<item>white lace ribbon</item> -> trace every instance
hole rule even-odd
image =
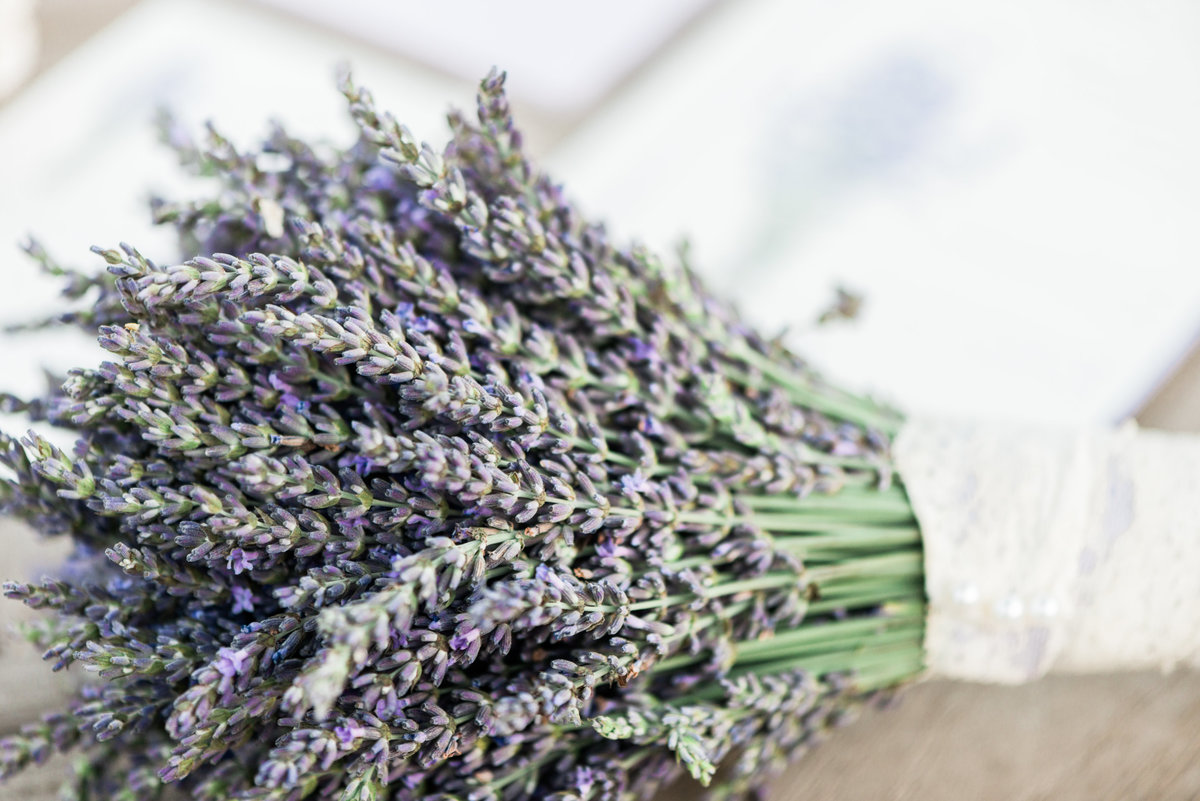
[[[1131,423],[1115,430],[1070,431],[1014,425],[986,425],[915,419],[907,423],[894,444],[894,456],[922,529],[930,610],[926,635],[927,662],[932,676],[1013,684],[1032,680],[1051,672],[1084,672],[1200,666],[1200,437],[1141,430]]]

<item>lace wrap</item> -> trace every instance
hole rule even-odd
[[[1077,430],[910,419],[894,444],[894,455],[922,530],[930,606],[926,635],[927,662],[932,676],[1013,684],[1033,680],[1050,672],[1088,672],[1200,666],[1200,437],[1139,430],[1133,422],[1114,430]]]

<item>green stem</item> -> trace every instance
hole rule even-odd
[[[777,549],[804,556],[820,554],[827,551],[837,554],[845,552],[869,549],[881,551],[896,547],[919,545],[921,540],[919,530],[915,527],[840,527],[832,526],[824,530],[809,535],[777,537],[773,540]]]
[[[855,585],[835,585],[833,589],[823,592],[821,599],[809,603],[807,609],[808,614],[816,615],[829,613],[841,610],[851,610],[878,606],[898,598],[909,596],[920,598],[923,591],[923,584],[917,579],[908,579],[901,582],[865,582]]]
[[[733,679],[752,674],[766,676],[799,669],[818,676],[834,673],[849,674],[854,687],[863,692],[893,685],[913,677],[923,669],[924,654],[920,638],[909,634],[897,643],[870,645],[819,656],[795,656],[770,662],[735,667],[728,676]],[[675,698],[669,703],[680,706],[700,702],[709,702],[721,699],[727,691],[720,684],[711,684],[687,695]]]
[[[803,627],[768,638],[740,644],[736,650],[736,664],[763,662],[801,655],[834,652],[845,649],[847,645],[858,648],[868,645],[883,644],[891,639],[912,637],[922,629],[921,614],[892,618],[886,617],[867,617]]]
[[[806,496],[741,494],[736,496],[739,502],[756,511],[791,511],[840,509],[901,511],[907,511],[911,508],[907,495],[901,487],[895,486],[886,490],[867,489],[858,487],[846,488],[831,494],[811,494]]]
[[[832,673],[849,673],[880,668],[892,669],[900,662],[920,661],[924,657],[920,637],[909,635],[900,644],[890,643],[873,646],[866,643],[855,649],[825,655],[789,657],[773,661],[737,667],[729,674],[733,679],[747,674],[768,675],[798,669],[806,670],[817,676]]]
[[[846,578],[895,576],[918,577],[923,575],[923,556],[920,552],[914,551],[860,558],[837,564],[815,567],[808,571],[809,581],[820,586],[832,580]]]
[[[763,377],[786,392],[791,400],[799,404],[816,410],[831,417],[876,429],[890,436],[897,432],[903,419],[897,414],[868,399],[826,386],[818,388],[791,373],[788,369],[766,356],[744,345],[734,347],[731,351],[732,356],[743,361],[761,373]],[[744,385],[760,388],[749,375],[730,367],[728,371],[731,376]]]
[[[911,509],[866,509],[858,510],[849,507],[838,509],[825,509],[815,508],[811,512],[797,509],[785,514],[752,513],[745,515],[734,515],[711,512],[687,512],[679,514],[678,521],[686,523],[719,526],[731,526],[740,525],[759,528],[774,532],[800,532],[844,524],[911,524],[915,522]]]
[[[862,617],[805,626],[770,637],[738,643],[735,647],[734,665],[740,665],[777,659],[854,650],[877,642],[881,644],[893,640],[900,642],[911,639],[919,642],[923,616],[915,603],[911,608],[892,616]],[[706,657],[702,655],[680,654],[657,662],[646,672],[652,675],[659,675],[704,662]]]

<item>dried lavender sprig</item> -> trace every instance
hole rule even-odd
[[[130,758],[105,764],[101,784],[127,769],[133,798],[154,798],[165,779],[201,798],[418,798],[433,792],[476,798],[636,798],[672,774],[676,757],[701,779],[735,746],[746,752],[728,792],[740,792],[861,698],[919,670],[920,546],[903,493],[892,489],[886,439],[898,416],[822,381],[785,349],[756,335],[690,273],[641,250],[615,248],[522,153],[498,73],[481,85],[478,127],[454,115],[455,141],[441,154],[419,143],[349,82],[343,87],[365,139],[348,150],[321,153],[275,129],[260,154],[239,151],[213,130],[206,147],[180,142],[185,162],[214,173],[225,189],[196,203],[156,202],[157,219],[177,226],[189,261],[161,267],[131,247],[98,251],[110,266],[93,308],[62,321],[104,326],[100,341],[119,361],[75,374],[61,394],[13,404],[81,434],[71,456],[36,437],[5,446],[16,479],[0,485],[5,505],[42,528],[74,536],[146,620],[120,617],[102,597],[81,615],[62,585],[12,589],[17,598],[56,609],[66,624],[45,629],[51,658],[95,667],[111,686],[79,706],[81,742]],[[692,740],[661,716],[637,741],[607,741],[585,721],[650,714],[646,703],[679,706],[708,739]],[[759,696],[793,682],[823,683],[823,702],[802,722],[781,720]]]

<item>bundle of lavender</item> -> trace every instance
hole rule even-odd
[[[89,305],[59,320],[95,331],[112,361],[72,373],[59,392],[6,404],[78,436],[70,454],[38,435],[3,439],[3,507],[43,533],[72,538],[75,554],[56,581],[6,584],[7,595],[51,612],[30,633],[55,667],[93,671],[73,704],[0,743],[0,774],[9,775],[59,749],[79,754],[66,797],[81,799],[430,799],[641,800],[686,770],[722,798],[749,794],[863,700],[920,672],[925,608],[921,541],[905,491],[893,477],[888,449],[899,414],[828,384],[781,344],[758,335],[687,270],[636,247],[620,248],[526,160],[497,73],[482,82],[476,123],[452,113],[453,138],[441,154],[418,141],[349,80],[342,86],[362,139],[345,151],[310,146],[276,129],[257,152],[240,152],[214,132],[202,148],[176,136],[183,163],[214,181],[212,195],[188,202],[155,202],[156,221],[176,227],[188,260],[162,267],[130,246],[98,251],[108,267],[94,276],[55,265],[37,248],[33,254]]]

